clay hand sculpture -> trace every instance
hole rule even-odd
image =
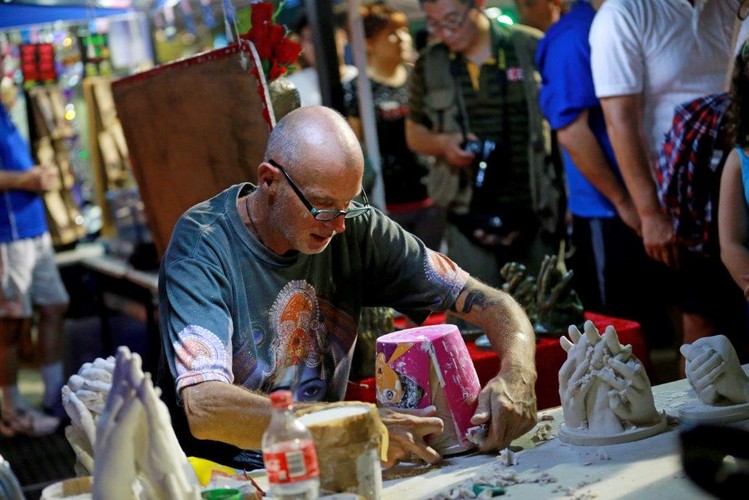
[[[641,363],[631,352],[631,346],[621,346],[614,327],[608,326],[603,337],[591,321],[585,321],[583,335],[574,324],[568,328],[569,338],[563,337],[559,341],[568,356],[559,373],[559,390],[565,422],[560,431],[560,438],[574,444],[612,444],[646,437],[665,428],[665,420],[655,407],[649,380]],[[629,431],[638,427],[650,428],[654,430],[638,434]]]
[[[142,498],[163,499],[176,498],[195,499],[200,498],[200,486],[174,434],[166,406],[160,401],[149,375],[142,373],[140,355],[131,353],[126,347],[120,347],[117,353],[115,369],[105,408],[97,423],[93,493],[94,498],[131,498],[136,478],[142,489]]]
[[[737,355],[729,339],[722,335],[717,335],[698,339],[691,344],[683,344],[679,350],[686,359],[685,371],[689,382],[700,400],[707,405],[733,405],[749,402],[749,379],[742,369]]]
[[[76,455],[77,461],[75,465],[76,472],[81,476],[93,474],[94,464],[93,456],[96,439],[96,421],[103,410],[106,399],[111,387],[112,374],[116,362],[112,356],[107,359],[98,358],[92,363],[84,363],[77,374],[72,375],[67,383],[62,389],[62,403],[72,423],[65,430],[66,437]]]
[[[608,399],[610,407],[625,426],[644,426],[657,424],[661,416],[655,408],[651,385],[643,366],[635,357],[618,355],[608,359],[606,367],[597,373],[597,377],[609,386]]]
[[[537,335],[557,336],[562,337],[568,325],[578,325],[584,322],[584,309],[578,295],[571,287],[572,271],[561,272],[557,264],[557,257],[547,255],[543,261],[538,279],[536,301],[536,319],[534,323],[534,329]]]
[[[77,460],[74,467],[78,476],[83,476],[92,475],[94,469],[93,452],[93,448],[96,438],[95,422],[93,417],[90,412],[71,390],[67,385],[62,387],[62,399],[65,410],[71,420],[71,424],[65,428],[65,435],[75,454]]]
[[[136,447],[133,437],[138,427],[142,411],[139,401],[135,398],[127,380],[118,377],[110,391],[105,410],[97,425],[97,436],[94,453],[95,459],[94,481],[92,493],[94,498],[106,498],[108,494],[124,499],[132,498],[136,471],[134,458]]]
[[[531,322],[535,322],[536,316],[536,298],[537,290],[536,279],[528,274],[526,266],[517,262],[508,262],[501,267],[500,274],[506,282],[502,284],[502,289],[516,299],[521,306],[523,307]]]
[[[592,322],[587,321],[584,326],[584,335],[573,324],[568,330],[570,339],[563,337],[559,340],[568,357],[559,372],[560,397],[562,404],[567,427],[585,429],[597,434],[611,434],[623,431],[621,424],[608,404],[608,388],[595,375],[604,368],[605,345],[611,340],[608,336],[605,342]]]

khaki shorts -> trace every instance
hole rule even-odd
[[[15,318],[27,318],[32,316],[33,306],[42,305],[66,304],[70,301],[56,265],[49,232],[37,237],[19,240],[7,243],[0,243],[0,317]]]

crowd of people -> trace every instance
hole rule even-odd
[[[428,43],[415,56],[404,13],[379,3],[362,8],[369,79],[376,123],[388,215],[435,250],[441,250],[471,275],[494,287],[502,285],[500,270],[506,262],[520,262],[533,272],[546,254],[558,254],[560,241],[566,243],[566,265],[574,271],[573,286],[588,310],[639,321],[649,348],[666,348],[720,332],[729,336],[744,359],[748,354],[745,290],[749,282],[728,263],[739,261],[745,238],[719,199],[720,172],[728,164],[726,175],[735,175],[742,156],[730,148],[741,143],[738,107],[742,82],[740,45],[746,38],[745,1],[646,2],[587,0],[516,0],[521,25],[506,25],[485,15],[482,0],[421,0]],[[361,140],[362,132],[356,79],[342,72],[346,105],[343,111]],[[698,244],[687,230],[695,226],[702,230]],[[709,168],[718,173],[705,181],[699,171]],[[728,94],[731,68],[735,68],[732,95]],[[659,166],[677,172],[670,176],[657,172]],[[691,160],[683,152],[687,143],[693,152]],[[717,230],[730,221],[734,229]],[[670,142],[663,140],[670,133],[677,138]],[[727,112],[729,99],[735,112]]]

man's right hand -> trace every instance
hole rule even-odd
[[[658,213],[642,217],[642,233],[644,245],[647,253],[652,259],[663,263],[672,268],[678,268],[680,263],[678,246],[675,241],[675,233],[671,221],[667,215],[663,213]]]
[[[382,465],[386,468],[391,467],[402,461],[412,461],[415,457],[428,463],[433,464],[441,460],[441,455],[425,443],[424,438],[429,435],[442,432],[444,427],[443,421],[436,416],[436,409],[433,405],[423,409],[401,409],[379,408],[379,415],[389,434],[389,441],[387,461]]]
[[[465,150],[461,147],[462,143],[462,136],[459,134],[444,134],[439,137],[443,140],[443,156],[450,165],[456,168],[466,168],[470,166],[474,159],[474,154]],[[469,135],[469,138],[474,137]]]
[[[29,191],[41,192],[50,190],[54,185],[55,173],[51,168],[39,166],[35,166],[21,175],[17,183],[17,189]]]

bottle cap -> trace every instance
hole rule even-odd
[[[277,408],[286,408],[292,405],[293,399],[292,392],[288,390],[278,390],[270,394],[270,398],[272,407]]]

